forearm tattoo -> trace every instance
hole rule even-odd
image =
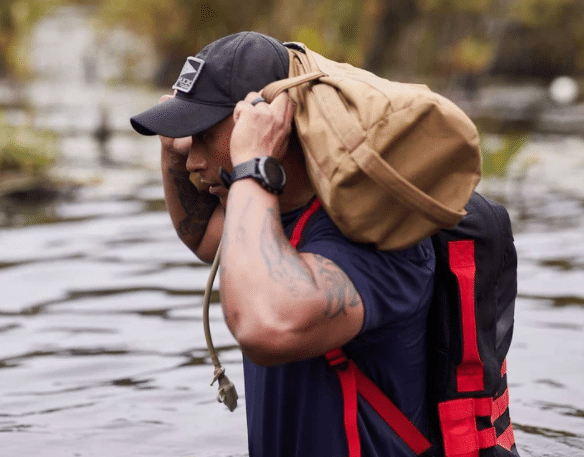
[[[195,185],[190,180],[190,173],[186,171],[182,171],[170,169],[168,171],[173,177],[177,190],[180,203],[187,216],[178,224],[177,230],[180,236],[194,236],[198,242],[203,237],[208,223],[219,201],[217,197],[206,192],[199,192]]]
[[[270,210],[262,228],[262,254],[270,275],[275,281],[284,283],[287,291],[293,296],[300,296],[300,291],[308,286],[319,288],[326,298],[323,312],[325,316],[332,319],[341,314],[347,315],[347,308],[357,306],[362,302],[353,284],[344,272],[333,262],[326,258],[315,254],[318,270],[313,275],[296,251],[285,238],[278,236],[276,230],[280,221],[276,217],[275,211]]]
[[[279,226],[279,216],[274,209],[270,209],[263,224],[261,251],[269,274],[274,281],[284,283],[285,288],[291,295],[296,296],[300,295],[300,290],[307,285],[315,286],[314,280],[311,274],[300,258],[297,253],[283,236],[278,236]]]

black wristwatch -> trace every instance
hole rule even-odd
[[[222,168],[219,171],[219,175],[225,186],[229,189],[232,183],[240,179],[249,178],[253,178],[261,184],[264,188],[270,192],[278,195],[282,193],[284,187],[286,182],[286,176],[283,167],[275,158],[268,156],[264,156],[236,165],[233,169],[231,175]]]

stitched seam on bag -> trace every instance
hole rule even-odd
[[[322,97],[316,94],[313,89],[313,94],[318,107],[322,118],[324,118],[331,129],[335,134],[342,144],[345,149],[350,153],[354,150],[358,148],[366,139],[366,135],[367,134],[363,135],[363,139],[352,148],[348,147],[346,138],[348,137],[348,134],[342,135],[336,127],[336,126],[332,121],[332,116],[327,115],[328,110],[325,110],[323,105],[321,102]],[[338,92],[338,91],[334,86],[326,85],[335,91]],[[351,131],[357,130],[352,124]],[[354,124],[359,122],[354,119],[352,119]],[[352,118],[347,108],[348,116]],[[340,102],[345,105],[341,98]],[[339,100],[341,97],[339,95]]]

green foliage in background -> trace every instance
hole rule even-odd
[[[555,54],[563,52],[565,43],[573,45],[567,58],[575,60],[577,70],[584,71],[584,0],[282,0],[105,0],[0,0],[0,75],[7,72],[18,75],[24,67],[17,49],[37,19],[61,5],[76,4],[91,9],[99,19],[100,27],[124,27],[152,40],[162,64],[168,63],[166,71],[181,65],[185,58],[221,36],[245,30],[254,30],[272,35],[282,40],[304,41],[311,48],[333,59],[344,61],[384,74],[393,69],[423,75],[451,76],[485,71],[498,53],[506,47],[500,43],[503,29],[510,24],[516,24],[538,36],[531,53],[548,46]]]
[[[19,76],[26,74],[26,69],[29,64],[22,55],[20,47],[30,31],[32,26],[42,17],[49,12],[54,11],[56,7],[64,3],[67,0],[0,0],[0,76],[7,73]]]
[[[194,1],[184,0],[169,0],[162,2],[158,0],[138,0],[132,1],[100,0],[99,16],[107,25],[115,25],[121,23],[137,33],[153,37],[160,53],[179,54],[183,57],[192,54],[206,44],[225,35],[254,27],[256,22],[269,13],[270,9],[265,10],[262,0],[246,0],[244,5],[238,0]]]
[[[55,162],[56,156],[56,141],[55,134],[47,131],[41,131],[27,127],[14,127],[0,122],[0,173],[9,173],[13,174],[24,173],[31,175],[41,175],[45,174],[50,166]]]
[[[543,26],[543,25],[561,27],[569,20],[571,15],[584,8],[582,0],[522,0],[511,3],[510,14],[512,18],[532,27]]]
[[[503,177],[507,174],[508,166],[513,158],[529,140],[529,136],[524,133],[507,133],[502,138],[501,143],[498,147],[494,148],[487,146],[482,135],[481,146],[483,160],[482,167],[482,174],[484,178],[493,177]]]

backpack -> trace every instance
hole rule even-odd
[[[477,129],[466,114],[452,102],[423,85],[389,81],[362,69],[329,60],[299,43],[286,43],[289,56],[289,78],[273,82],[261,90],[261,94],[269,103],[284,90],[296,104],[294,123],[305,156],[307,170],[312,184],[329,217],[346,237],[358,242],[375,244],[378,249],[400,249],[413,244],[443,228],[454,228],[465,214],[464,207],[480,179],[481,161]]]
[[[455,228],[441,231],[431,237],[436,255],[435,286],[429,312],[427,330],[428,356],[428,397],[430,424],[430,436],[424,436],[375,384],[338,348],[328,352],[325,357],[338,376],[343,396],[344,421],[350,457],[360,457],[360,443],[357,425],[357,393],[367,401],[416,455],[456,457],[518,457],[508,408],[509,402],[505,358],[512,338],[514,306],[517,288],[516,276],[517,262],[509,215],[503,206],[485,198],[474,192],[465,208],[468,213]],[[301,241],[303,231],[312,216],[321,206],[317,198],[298,220],[289,240],[295,248]]]

